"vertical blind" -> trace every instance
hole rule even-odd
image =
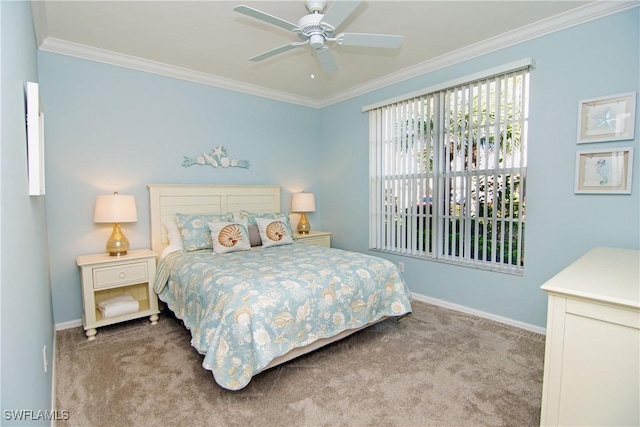
[[[370,248],[393,253],[434,259],[506,272],[521,273],[524,266],[525,192],[526,177],[529,68],[528,64],[518,68],[411,97],[370,108]]]

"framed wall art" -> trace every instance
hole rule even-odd
[[[26,82],[26,115],[28,171],[28,187],[30,196],[40,196],[45,194],[44,129],[44,116],[40,104],[38,83],[30,82]]]
[[[588,99],[579,101],[578,122],[578,130],[577,143],[587,143],[634,139],[636,92],[631,92],[605,97]]]
[[[633,148],[629,147],[612,150],[595,150],[577,151],[576,156],[575,183],[575,193],[621,194],[630,194],[631,190],[633,159]]]

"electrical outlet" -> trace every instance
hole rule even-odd
[[[400,271],[403,272],[404,272],[404,263],[402,262],[398,262],[398,266]]]
[[[44,370],[44,373],[47,373],[48,369],[47,349],[47,348],[46,344],[45,346],[44,344],[43,351]]]

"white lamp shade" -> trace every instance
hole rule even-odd
[[[313,212],[316,210],[315,205],[315,199],[313,193],[297,193],[292,195],[292,206],[291,208],[292,212]]]
[[[137,222],[137,213],[134,195],[120,195],[116,193],[112,195],[99,195],[96,199],[94,214],[94,223],[112,223]]]

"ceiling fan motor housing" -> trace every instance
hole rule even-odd
[[[311,46],[315,49],[322,47],[327,37],[332,37],[332,29],[319,25],[325,15],[318,13],[314,13],[302,17],[297,24],[302,29],[298,34],[301,39],[306,40],[308,39]]]

